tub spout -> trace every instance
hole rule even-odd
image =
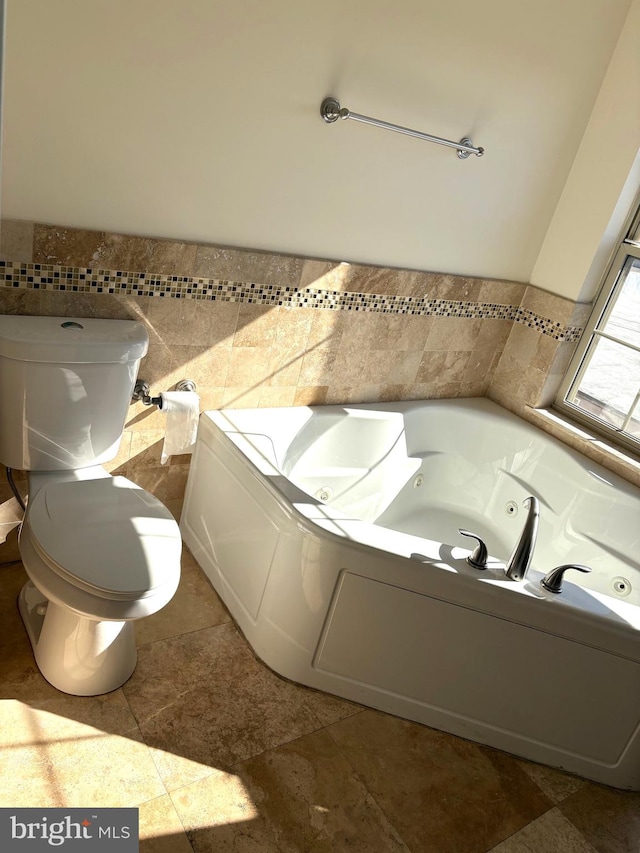
[[[525,578],[530,566],[536,542],[539,516],[539,503],[536,497],[530,495],[524,502],[529,501],[529,510],[527,519],[519,539],[506,565],[506,574],[510,579],[519,581]]]

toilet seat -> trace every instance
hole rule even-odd
[[[180,564],[181,536],[175,519],[159,500],[124,477],[117,476],[81,481],[52,482],[43,486],[29,503],[25,524],[29,526],[31,545],[50,569],[74,586],[97,597],[118,601],[132,601],[152,596],[168,585],[175,587]]]

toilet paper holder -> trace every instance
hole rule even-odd
[[[132,398],[132,402],[142,402],[144,406],[155,405],[162,409],[162,396],[151,396],[151,392],[149,383],[142,379],[138,379],[135,384],[133,391]],[[185,379],[178,382],[175,387],[175,391],[185,391],[192,392],[196,390],[196,383],[190,379]]]

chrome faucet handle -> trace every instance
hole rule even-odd
[[[463,535],[472,538],[476,540],[478,544],[472,553],[466,558],[466,562],[473,567],[477,569],[483,570],[487,568],[488,553],[486,545],[478,535],[466,530],[459,528],[458,532]]]
[[[546,574],[544,578],[540,582],[542,587],[551,592],[556,594],[561,593],[564,573],[566,570],[573,569],[586,573],[589,573],[593,570],[589,567],[581,564],[566,564],[555,568]]]

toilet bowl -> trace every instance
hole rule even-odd
[[[163,503],[124,477],[111,477],[101,468],[89,479],[69,479],[68,472],[57,474],[30,478],[30,498],[19,536],[19,545],[24,567],[30,579],[19,595],[19,608],[40,671],[49,682],[61,691],[77,695],[94,695],[113,691],[129,678],[137,664],[133,622],[162,608],[171,600],[178,586],[181,539],[177,524]]]
[[[116,457],[127,417],[139,364],[149,345],[145,327],[136,321],[0,315],[0,463],[28,473],[28,501],[19,536],[20,553],[29,580],[19,595],[19,608],[40,672],[57,689],[75,695],[96,695],[117,689],[131,676],[136,664],[134,621],[156,612],[170,601],[179,584],[181,541],[178,525],[167,508],[155,497],[124,477],[110,475],[102,465]]]

